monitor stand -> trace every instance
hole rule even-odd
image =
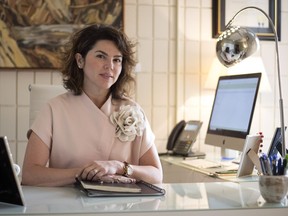
[[[221,159],[224,160],[231,160],[235,159],[239,157],[239,153],[238,151],[224,148],[221,148]]]

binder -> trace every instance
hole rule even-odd
[[[141,180],[136,183],[141,189],[141,192],[137,193],[117,192],[106,191],[87,189],[83,188],[83,187],[79,180],[76,177],[76,181],[74,185],[80,190],[85,193],[88,197],[129,197],[148,196],[164,196],[166,192],[165,189],[161,188],[157,186]]]

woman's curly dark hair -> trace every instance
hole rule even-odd
[[[116,99],[120,99],[124,96],[128,97],[132,95],[132,90],[134,90],[135,80],[132,74],[133,69],[136,64],[134,57],[134,53],[133,49],[136,44],[129,40],[125,33],[111,26],[97,25],[92,25],[84,28],[72,35],[71,39],[67,45],[66,49],[63,54],[62,63],[63,61],[63,67],[61,71],[63,78],[63,83],[65,88],[72,91],[76,95],[82,94],[83,85],[84,77],[83,69],[78,68],[75,56],[76,53],[80,53],[84,59],[87,54],[99,40],[108,40],[113,41],[123,56],[122,66],[122,70],[117,81],[111,86],[110,90],[113,98]]]

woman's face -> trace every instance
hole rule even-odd
[[[83,68],[84,74],[84,80],[83,89],[87,90],[90,89],[98,91],[98,93],[104,92],[105,93],[109,92],[110,87],[116,82],[121,72],[122,68],[122,61],[123,57],[121,53],[116,46],[113,41],[107,40],[100,40],[96,42],[93,48],[89,51],[84,60],[78,52],[75,57],[79,67]]]

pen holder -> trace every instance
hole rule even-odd
[[[286,175],[277,175],[273,176],[269,175],[262,175],[260,176],[259,177],[259,189],[262,196],[266,202],[273,203],[279,203],[283,201],[286,198],[288,189],[288,176]]]

